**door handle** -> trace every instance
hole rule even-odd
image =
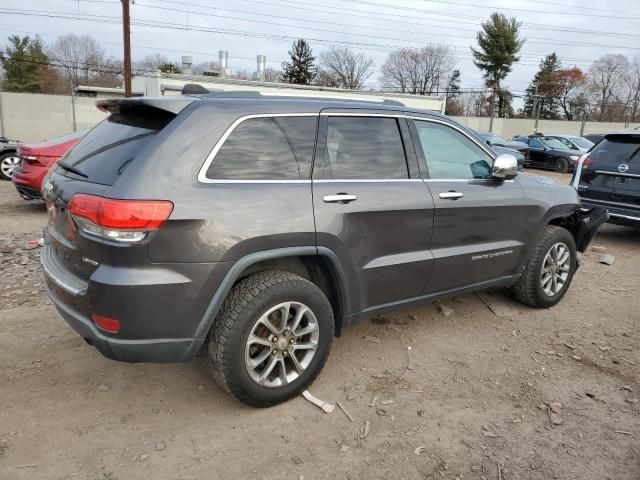
[[[465,195],[463,193],[454,191],[451,191],[447,192],[443,192],[439,194],[439,198],[444,199],[449,199],[454,200],[460,198],[461,198]]]
[[[348,203],[357,200],[357,196],[355,195],[343,193],[339,193],[334,195],[327,195],[322,198],[325,203]]]

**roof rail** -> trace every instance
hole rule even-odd
[[[277,94],[266,93],[259,91],[248,90],[246,91],[229,91],[211,92],[210,90],[206,96],[208,98],[248,98],[283,99],[298,99],[322,101],[334,101],[360,103],[368,103],[399,106],[405,107],[405,104],[397,100],[387,99],[378,100],[374,99],[359,98],[323,95]]]

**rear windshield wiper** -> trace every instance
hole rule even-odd
[[[63,162],[58,162],[58,165],[64,169],[75,174],[88,179],[88,175],[79,170],[72,166],[68,165]]]
[[[640,147],[638,147],[629,154],[626,158],[626,163],[627,163],[636,155],[640,152]]]

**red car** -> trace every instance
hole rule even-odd
[[[21,144],[18,146],[17,153],[20,159],[19,163],[13,170],[11,174],[11,179],[20,195],[27,200],[42,199],[41,189],[44,177],[60,158],[66,154],[89,130],[83,130],[40,143],[30,144]]]

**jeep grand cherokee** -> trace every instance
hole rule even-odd
[[[248,405],[269,406],[298,395],[314,380],[328,357],[333,337],[355,322],[388,310],[486,288],[511,286],[518,300],[535,307],[551,307],[563,297],[577,268],[577,251],[583,251],[608,215],[600,208],[582,212],[576,190],[535,176],[518,175],[516,160],[507,154],[497,157],[479,136],[445,116],[396,104],[296,98],[228,98],[202,95],[100,101],[97,105],[111,115],[86,135],[49,175],[44,186],[49,218],[42,257],[48,294],[65,320],[106,357],[129,362],[183,362],[206,350],[214,377],[229,392]]]

